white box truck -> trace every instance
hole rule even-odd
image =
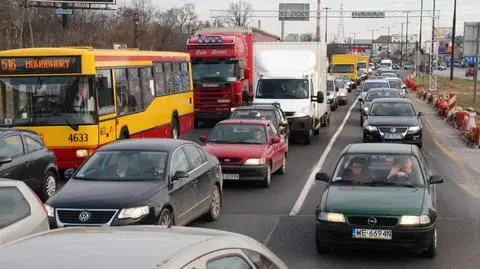
[[[255,43],[253,47],[255,55],[253,69],[255,93],[253,103],[269,103],[278,102],[285,113],[289,124],[291,137],[301,137],[305,144],[310,144],[313,135],[318,135],[321,127],[328,127],[330,120],[330,107],[327,103],[326,92],[328,61],[325,43],[309,42],[263,42]]]

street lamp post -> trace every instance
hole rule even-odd
[[[455,45],[456,27],[456,12],[457,2],[458,1],[454,0],[453,23],[452,30],[452,47],[450,63],[450,79],[452,82],[454,75],[454,65]]]
[[[369,31],[373,32],[372,33],[372,46],[370,52],[370,61],[373,57],[374,41],[374,32],[379,29],[370,29]]]
[[[328,36],[328,10],[332,9],[327,7],[326,7],[322,9],[326,10],[325,11],[325,42],[327,45],[328,40],[327,42]]]

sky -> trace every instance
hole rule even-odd
[[[390,27],[390,35],[401,34],[401,24],[407,21],[406,17],[378,19],[351,19],[351,12],[344,12],[344,34],[346,38],[353,37],[354,32],[357,39],[372,39],[372,30],[374,30],[374,38],[383,35],[387,35],[387,27]],[[345,10],[421,10],[421,0],[321,0],[321,8],[328,7],[338,16],[342,2]],[[210,20],[211,10],[226,10],[232,0],[150,0],[157,9],[166,9],[188,3],[194,4],[201,20]],[[457,20],[456,35],[463,35],[464,21],[480,21],[480,0],[457,0]],[[252,4],[254,10],[278,10],[279,3],[310,3],[310,10],[317,11],[317,0],[308,0],[304,1],[294,0],[289,1],[285,0],[278,1],[270,0],[246,0]],[[436,8],[439,12],[439,27],[452,27],[454,0],[436,0]],[[293,33],[316,33],[316,18],[310,18],[309,22],[286,22],[284,34]],[[262,30],[281,36],[281,24],[278,18],[252,18],[250,25],[257,27],[260,19]],[[432,17],[423,17],[422,42],[431,38]],[[339,22],[339,18],[328,18],[328,41],[332,41],[337,32]],[[420,34],[420,17],[409,18],[409,34]],[[424,0],[424,10],[433,10],[433,0]],[[325,17],[320,21],[322,38],[324,38],[325,30]],[[134,0],[117,0],[119,6]],[[403,16],[396,12],[395,16]]]

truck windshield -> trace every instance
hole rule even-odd
[[[336,73],[350,73],[354,71],[354,65],[352,64],[336,64],[331,66],[331,72]]]
[[[75,129],[80,124],[91,124],[96,122],[96,107],[94,86],[94,76],[40,76],[38,77],[22,77],[0,78],[0,124],[11,125],[67,125]]]
[[[357,65],[358,65],[358,69],[365,68],[367,68],[367,63],[365,62],[358,62]]]
[[[309,98],[309,84],[308,80],[304,79],[263,79],[258,81],[257,89],[255,98],[260,99],[305,99]]]
[[[237,65],[239,64],[232,62],[218,61],[216,62],[202,62],[192,63],[193,78],[194,82],[217,82],[237,81],[237,74],[238,70]]]

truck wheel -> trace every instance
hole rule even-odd
[[[309,130],[305,133],[304,144],[307,145],[311,144],[311,140],[313,136],[313,130],[309,129],[311,130]]]
[[[360,116],[360,126],[363,126],[364,121],[363,116]]]

